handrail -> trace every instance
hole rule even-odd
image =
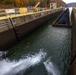
[[[52,12],[60,10],[63,8],[57,8],[55,9],[50,9],[37,12],[32,12],[28,13],[30,12],[23,14],[18,14],[15,12],[16,13],[11,13],[7,15],[7,13],[0,13],[0,15],[6,14],[5,15],[0,17],[0,21],[1,20],[11,17],[9,18],[14,18],[23,16],[27,16],[37,14],[46,12],[50,12],[54,11]],[[19,8],[15,9],[15,10],[19,10],[17,9]],[[4,8],[3,11],[5,10]],[[10,15],[11,14],[13,15]]]

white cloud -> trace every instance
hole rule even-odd
[[[62,0],[66,3],[69,3],[76,2],[76,0]]]

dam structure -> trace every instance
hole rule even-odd
[[[65,26],[60,26],[65,24],[60,24],[58,27],[55,22],[59,22],[56,20],[59,20],[61,15],[65,12],[65,9],[61,7],[54,9],[50,9],[34,12],[29,12],[25,14],[20,14],[17,8],[14,10],[18,12],[16,13],[4,14],[2,12],[0,19],[0,67],[1,65],[0,71],[0,75],[76,75],[75,73],[76,71],[76,45],[75,47],[76,39],[76,25],[75,27],[76,21],[76,8],[75,6],[72,10],[72,14],[71,12],[70,16],[68,12],[68,20],[69,18],[67,25],[68,25],[67,27]],[[53,26],[53,23],[55,23],[55,26]],[[70,25],[72,26],[68,27],[69,25]],[[3,9],[2,11],[4,11]]]
[[[8,15],[4,17],[0,17],[0,42],[1,40],[0,45],[0,50],[4,50],[11,47],[13,45],[19,41],[25,36],[30,33],[34,30],[40,26],[44,23],[48,22],[48,21],[56,16],[62,12],[62,8],[56,8],[58,9],[46,10],[45,10],[37,12],[32,12],[24,14],[20,14],[14,15],[14,14],[10,16]]]

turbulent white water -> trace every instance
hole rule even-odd
[[[18,61],[11,61],[7,59],[5,60],[1,60],[0,63],[0,75],[14,75],[18,74],[19,75],[23,75],[24,72],[22,71],[25,71],[32,66],[33,66],[41,62],[44,57],[45,59],[46,53],[42,51],[40,51],[40,52],[34,55],[27,56],[25,59],[21,59]],[[55,67],[53,63],[48,60],[42,63],[44,64],[44,65],[48,74],[49,75],[60,75],[60,74],[59,70]]]
[[[45,52],[41,51],[40,52],[34,55],[28,56],[28,57],[24,59],[20,59],[19,61],[11,61],[7,59],[5,60],[1,60],[0,63],[0,75],[15,75],[21,71],[24,70],[28,69],[28,68],[37,64],[40,62],[41,62],[42,59],[45,58],[46,54]]]
[[[48,60],[44,62],[45,67],[48,73],[48,75],[60,75],[60,72],[56,66],[49,60]]]
[[[70,7],[69,9],[70,17],[70,23],[71,21],[71,17],[72,9],[74,8]]]
[[[71,16],[72,10],[73,8],[71,6],[69,9],[70,14]]]
[[[69,10],[70,16],[73,8],[74,7],[69,7]],[[65,10],[67,9],[66,7]]]

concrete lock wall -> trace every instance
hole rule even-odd
[[[71,75],[76,75],[76,8],[73,8],[72,14],[71,15],[72,27],[72,45],[71,58]]]
[[[35,29],[40,26],[44,23],[45,23],[50,19],[54,17],[59,13],[61,12],[57,12],[53,13],[49,14],[51,13],[46,14],[48,13],[42,13],[44,14],[41,13],[29,15],[18,18],[22,20],[19,20],[19,24],[18,22],[18,20],[16,24],[14,24],[16,31],[18,35],[19,40],[23,38],[25,36],[27,36],[25,35],[31,32]],[[12,21],[14,21],[14,18],[12,18]],[[42,16],[43,14],[47,16]],[[17,18],[16,17],[16,19],[17,19]],[[18,23],[18,24],[17,25],[17,23]],[[21,23],[21,24],[20,25],[20,23]]]
[[[13,45],[19,41],[28,34],[30,33],[37,28],[47,22],[51,19],[58,15],[62,12],[62,9],[57,9],[53,10],[48,10],[39,12],[35,12],[30,14],[24,15],[26,14],[16,16],[12,16],[6,19],[0,20],[1,24],[0,23],[0,28],[2,28],[2,30],[0,32],[0,50],[5,50],[9,48]],[[1,27],[4,26],[3,28]]]
[[[6,19],[4,20],[0,20],[0,50],[3,50],[9,47],[10,46],[12,46],[15,42],[16,44],[17,40],[12,26],[9,20],[10,19]]]

